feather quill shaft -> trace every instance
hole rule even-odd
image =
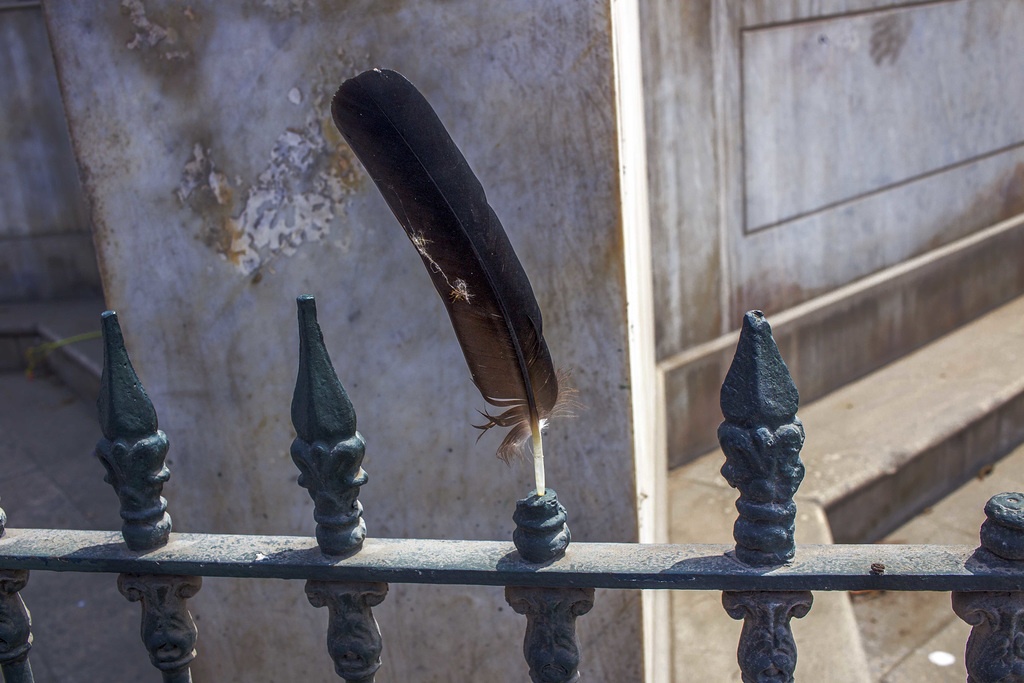
[[[496,454],[508,463],[532,435],[539,495],[544,493],[541,429],[548,418],[571,412],[571,402],[554,367],[542,333],[541,313],[529,280],[479,182],[433,109],[412,84],[395,71],[371,70],[345,82],[335,96],[331,107],[335,124],[369,174],[417,250],[447,310],[474,381],[486,402],[502,410],[496,414],[483,413],[488,423],[477,426],[484,431],[495,426],[510,428]]]

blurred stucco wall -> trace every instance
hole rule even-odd
[[[25,7],[12,7],[7,2],[0,12],[0,199],[0,301],[62,298],[99,294],[100,282],[93,246],[67,132],[62,103],[42,13],[37,3],[25,3]]]
[[[676,465],[715,445],[715,428],[721,417],[716,398],[744,311],[762,308],[777,325],[777,338],[805,399],[813,399],[897,357],[1024,291],[1024,238],[1019,230],[969,245],[962,241],[1024,210],[1024,90],[1016,86],[1024,80],[1024,4],[1016,0],[951,0],[932,2],[881,0],[643,0],[641,4],[658,360],[665,380],[670,458]],[[948,247],[948,266],[925,261]]]

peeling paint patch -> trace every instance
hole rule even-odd
[[[129,16],[134,32],[133,38],[124,46],[129,50],[148,49],[156,48],[162,43],[161,48],[171,48],[178,44],[178,32],[172,27],[165,27],[149,19],[145,6],[141,0],[121,0],[121,11]],[[175,49],[164,49],[160,54],[160,58],[170,61],[180,61],[188,58],[191,54],[189,50]]]
[[[362,177],[351,157],[351,151],[338,137],[328,133],[331,127],[329,116],[323,110],[328,99],[322,92],[317,95],[303,127],[287,129],[276,138],[267,164],[254,183],[242,191],[238,175],[233,186],[227,173],[217,167],[209,149],[198,143],[193,146],[192,158],[185,163],[174,195],[204,218],[202,240],[248,276],[278,255],[291,256],[302,243],[325,239],[344,212],[344,201],[362,182]]]
[[[206,151],[201,144],[196,143],[193,148],[193,158],[184,165],[180,183],[175,193],[180,202],[185,202],[202,182],[203,177],[209,173],[210,163]]]
[[[169,36],[169,31],[164,27],[150,21],[147,16],[145,7],[141,0],[122,0],[121,8],[129,14],[131,22],[136,31],[133,39],[125,45],[127,49],[137,49],[144,44],[150,47],[154,47]]]
[[[284,15],[301,13],[309,4],[309,0],[263,0],[264,7],[270,8],[278,14]]]
[[[231,205],[233,198],[233,191],[230,186],[229,182],[224,174],[211,170],[207,180],[210,187],[218,204],[223,205]]]

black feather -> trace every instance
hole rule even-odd
[[[431,106],[409,81],[395,71],[370,70],[343,83],[331,103],[334,122],[365,168],[418,251],[447,310],[477,388],[489,404],[504,409],[499,415],[485,414],[489,422],[479,427],[485,430],[493,426],[512,427],[497,454],[507,462],[543,421],[568,408],[564,395],[560,403],[560,383],[542,333],[541,313],[528,278],[495,214],[487,202],[484,190]]]

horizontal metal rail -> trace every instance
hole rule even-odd
[[[341,559],[324,555],[313,537],[199,534],[172,534],[167,545],[145,553],[128,550],[119,532],[8,528],[0,543],[0,568],[57,571],[100,572],[433,584],[700,590],[847,590],[1024,591],[1024,569],[970,546],[900,545],[800,545],[792,562],[770,568],[750,567],[733,558],[733,545],[713,544],[674,545],[617,543],[572,543],[562,558],[540,565],[523,561],[511,542],[404,539],[366,539],[359,553]]]

